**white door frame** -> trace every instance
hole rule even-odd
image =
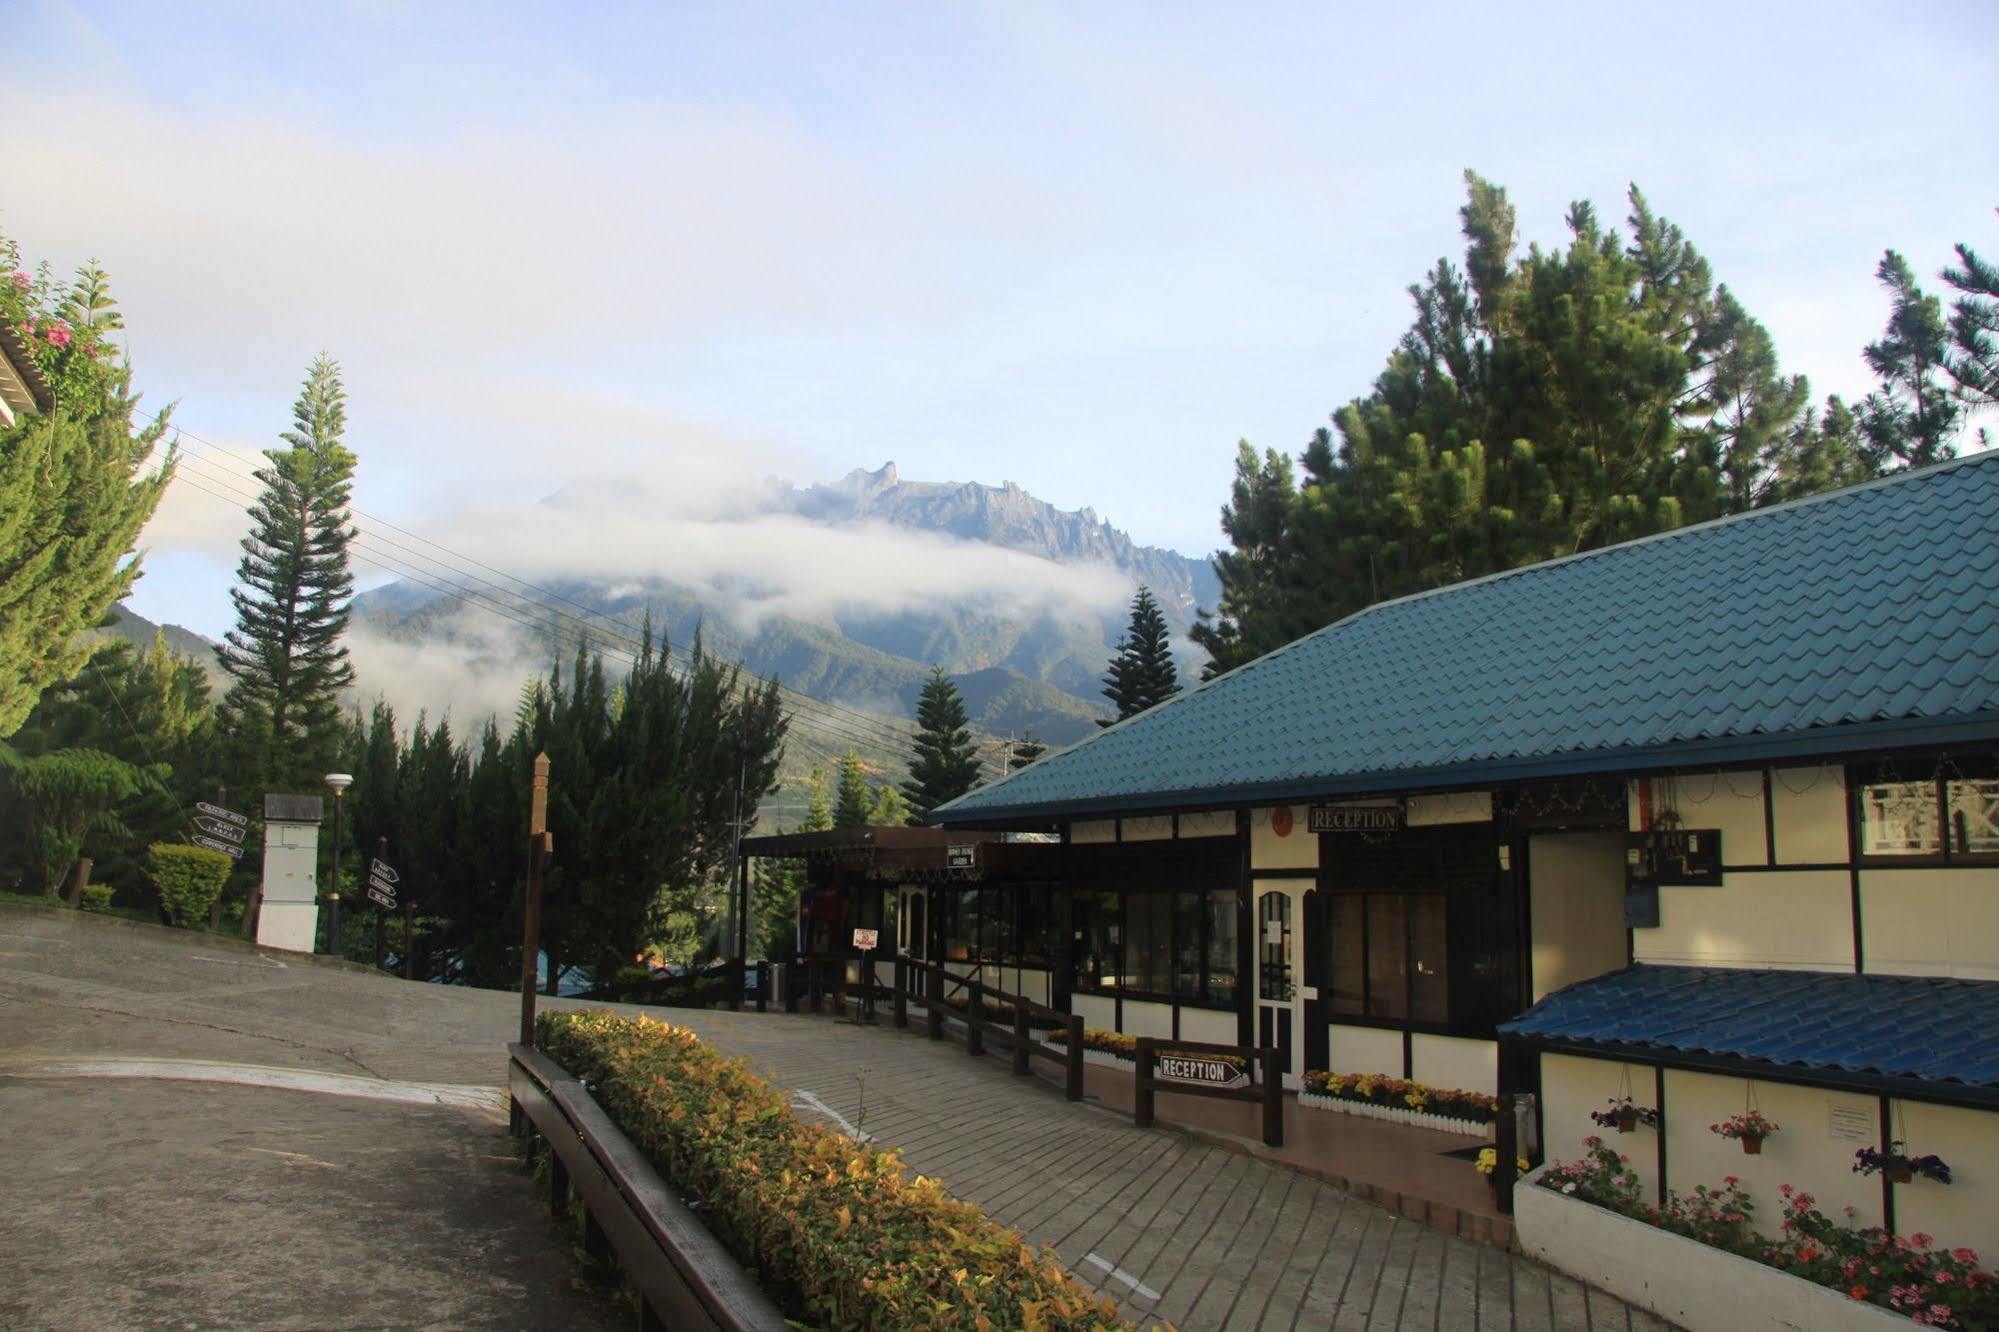
[[[1299,1089],[1304,1068],[1305,1000],[1305,895],[1314,885],[1313,879],[1253,879],[1251,918],[1254,932],[1252,992],[1253,1016],[1252,1043],[1261,1045],[1268,1036],[1288,1046],[1288,1069],[1283,1078],[1285,1088]],[[1273,955],[1282,972],[1269,977],[1272,997],[1266,998],[1266,964]],[[1266,920],[1266,901],[1272,903],[1271,919]],[[1288,1043],[1282,1040],[1288,1026]],[[1281,937],[1272,937],[1273,926]]]

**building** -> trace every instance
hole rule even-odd
[[[1593,1110],[1626,1091],[1665,1115],[1641,1162],[1649,1182],[1683,1189],[1730,1174],[1799,1185],[1876,1221],[1999,1252],[1999,456],[1996,452],[1373,606],[939,809],[946,827],[1057,831],[1068,859],[1046,912],[1050,995],[1097,1025],[1139,1034],[1280,1045],[1291,1069],[1384,1073],[1442,1087],[1539,1093],[1548,1153],[1574,1156]],[[1861,1139],[1944,1155],[1958,1183],[1888,1186],[1849,1169]],[[1707,1126],[1752,1104],[1786,1127],[1753,1161]]]
[[[4,316],[0,316],[0,429],[12,427],[20,418],[52,410],[54,405],[53,390],[35,362],[19,330]]]

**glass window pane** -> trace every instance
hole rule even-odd
[[[1329,914],[1332,956],[1332,987],[1331,1010],[1334,1014],[1365,1015],[1366,984],[1363,971],[1365,898],[1359,894],[1345,894],[1333,897]]]
[[[1018,946],[1020,966],[1045,969],[1048,965],[1048,949],[1052,923],[1050,917],[1050,889],[1036,885],[1020,889],[1019,904],[1020,917]]]
[[[1174,958],[1172,993],[1177,997],[1198,1001],[1202,997],[1203,927],[1203,895],[1193,892],[1181,892],[1172,895],[1173,954]]]
[[[1940,846],[1935,785],[1930,782],[1894,782],[1864,786],[1861,790],[1861,853],[1876,856],[1939,854]]]
[[[1367,984],[1367,1016],[1402,1019],[1408,1016],[1408,960],[1405,898],[1398,894],[1373,894],[1366,897],[1368,949]]]
[[[1958,853],[1999,854],[1999,780],[1953,780],[1947,783],[1952,850]]]
[[[1126,894],[1123,901],[1125,920],[1123,983],[1126,988],[1163,993],[1171,989],[1172,947],[1171,928],[1172,894],[1152,892]]]
[[[1234,1006],[1237,989],[1237,894],[1232,890],[1217,890],[1207,894],[1206,946],[1207,964],[1206,999],[1212,1003]]]
[[[1408,896],[1411,1016],[1418,1020],[1444,1022],[1449,1019],[1446,916],[1447,900],[1441,893]]]
[[[945,961],[975,961],[977,956],[978,944],[979,891],[975,888],[940,894],[953,902],[954,910],[946,922],[945,945]]]
[[[1294,996],[1291,913],[1291,897],[1285,892],[1271,891],[1263,894],[1259,902],[1258,920],[1259,998],[1272,1001],[1288,1001]]]

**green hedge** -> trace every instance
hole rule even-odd
[[[232,869],[232,859],[223,853],[200,847],[170,843],[154,843],[147,849],[144,870],[157,887],[163,909],[174,924],[188,928],[205,924],[213,905],[220,895]]]
[[[796,1119],[784,1094],[739,1061],[718,1054],[685,1029],[642,1018],[623,1018],[601,1013],[541,1013],[537,1040],[545,1053],[585,1083],[610,1116],[681,1193],[700,1197],[704,1221],[792,1317],[832,1329],[1125,1329],[1113,1305],[1075,1284],[1052,1253],[1036,1252],[1018,1234],[987,1219],[976,1206],[950,1197],[935,1180],[905,1176],[900,1158]]]

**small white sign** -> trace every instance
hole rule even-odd
[[[853,934],[853,944],[856,949],[862,951],[872,951],[878,947],[879,930],[871,929],[854,929]]]
[[[1829,1136],[1834,1141],[1871,1145],[1877,1141],[1875,1115],[1872,1108],[1864,1105],[1832,1103],[1828,1105]]]

